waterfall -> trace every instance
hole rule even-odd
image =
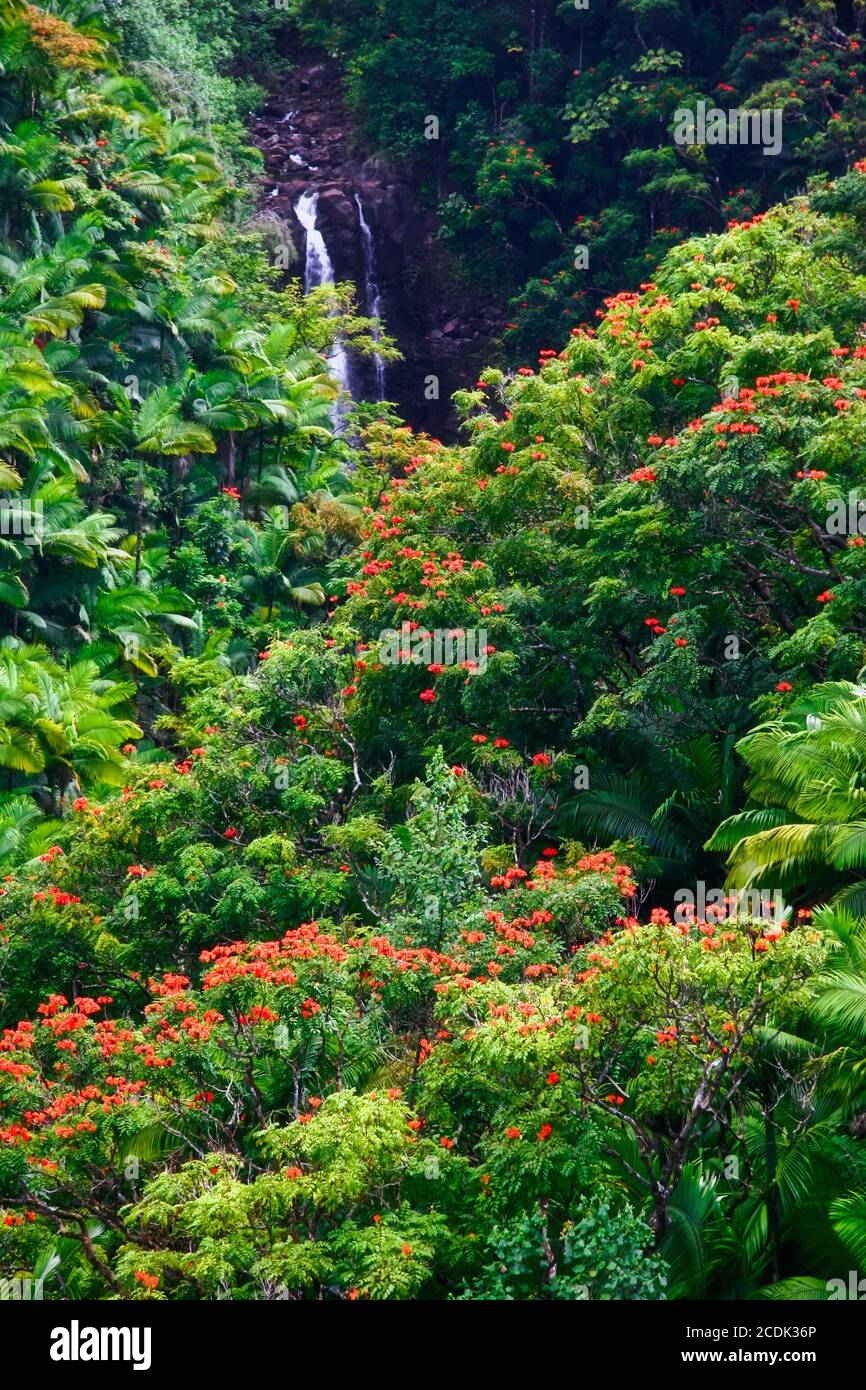
[[[305,233],[305,254],[304,287],[305,293],[319,285],[334,283],[334,271],[324,238],[317,224],[318,191],[307,190],[300,197],[295,207],[295,213]],[[327,358],[331,373],[342,389],[350,391],[350,371],[348,358],[342,340],[338,337],[334,341]],[[340,419],[339,405],[334,412],[335,423]]]
[[[371,229],[366,219],[360,196],[356,191],[355,200],[359,215],[359,225],[361,234],[365,283],[365,311],[368,316],[381,319],[383,315],[383,300],[376,276],[375,247]],[[376,390],[376,402],[385,400],[385,362],[380,354],[376,352],[374,359]],[[379,341],[380,333],[379,328],[374,328],[373,335],[375,341]]]

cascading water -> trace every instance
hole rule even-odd
[[[306,292],[319,285],[334,283],[334,271],[324,238],[317,224],[318,191],[306,190],[299,199],[295,207],[295,213],[305,233],[305,255],[304,288]],[[341,339],[337,337],[334,341],[327,358],[331,373],[343,389],[350,391],[350,371],[348,358]],[[334,411],[335,422],[340,418],[340,410],[338,405]]]
[[[373,402],[391,398],[416,427],[442,438],[453,438],[458,425],[449,401],[454,388],[487,354],[484,344],[503,330],[502,317],[488,302],[461,306],[447,277],[436,271],[436,294],[414,295],[409,270],[420,263],[414,243],[422,243],[432,225],[429,213],[414,208],[410,184],[363,146],[346,106],[343,77],[338,60],[300,53],[298,64],[275,80],[262,111],[252,121],[253,136],[263,155],[265,178],[258,204],[265,216],[292,223],[300,257],[298,275],[304,276],[306,236],[306,284],[323,283],[328,276],[325,260],[333,262],[333,278],[355,280],[360,313],[382,319],[377,342],[370,329],[363,358],[357,356],[347,329],[330,357],[334,378],[352,379],[353,393]],[[385,346],[391,334],[400,342],[404,361],[395,363]],[[332,418],[343,433],[350,418],[344,400],[342,411],[333,408]],[[428,401],[427,383],[435,378],[440,387]],[[323,258],[319,228],[327,244]]]
[[[381,320],[383,313],[383,301],[376,275],[375,246],[371,229],[366,219],[361,198],[356,191],[355,200],[358,210],[362,244],[365,285],[365,312],[370,316]],[[385,400],[385,360],[377,352],[374,357],[376,392],[376,402]],[[378,328],[373,329],[374,342],[379,340],[380,332]]]

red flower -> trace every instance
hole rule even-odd
[[[494,748],[506,748],[510,746],[509,740],[501,737],[494,739],[493,745]]]
[[[542,752],[533,755],[533,765],[538,766],[549,766],[551,762],[551,757],[546,753]]]
[[[424,702],[429,703],[435,702],[436,698],[435,692],[430,688],[420,692],[419,699]]]
[[[817,596],[817,602],[821,604],[825,604],[835,600],[835,594],[831,590],[826,590]]]
[[[683,597],[686,593],[686,589],[681,586],[672,586],[669,591],[670,595],[676,597]]]
[[[539,1141],[546,1141],[550,1136],[552,1132],[552,1126],[547,1123],[542,1125],[538,1132],[537,1137]]]
[[[521,1131],[517,1127],[511,1126],[506,1129],[506,1138],[510,1140],[516,1140],[522,1137]]]
[[[127,873],[131,878],[141,878],[145,876],[147,872],[145,868],[139,865],[132,865],[128,867]]]
[[[775,688],[777,692],[786,693],[792,691],[793,687],[789,682],[782,680],[777,683]]]
[[[307,720],[305,716],[299,713],[298,715],[294,716],[292,721],[296,728],[301,731],[305,729],[307,725]]]
[[[224,832],[224,838],[231,840],[236,839],[239,835],[239,831],[233,827],[229,827]]]
[[[546,1084],[551,1085],[555,1085],[559,1083],[560,1077],[556,1071],[551,1071],[546,1078]]]

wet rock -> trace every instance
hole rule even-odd
[[[413,189],[402,173],[386,156],[361,149],[347,118],[339,75],[331,63],[316,62],[294,69],[277,80],[264,108],[251,120],[251,131],[265,157],[267,171],[261,183],[260,208],[289,221],[299,256],[291,274],[303,269],[304,235],[294,211],[301,194],[313,187],[319,192],[319,221],[338,280],[351,279],[359,288],[360,310],[364,309],[365,265],[356,194],[360,199],[375,244],[377,285],[384,305],[384,323],[404,353],[403,361],[387,365],[386,394],[413,425],[444,439],[456,438],[457,422],[450,404],[450,393],[473,379],[490,358],[489,340],[502,331],[502,320],[487,303],[467,304],[464,290],[451,286],[446,255],[436,241],[433,217],[419,210]],[[355,378],[362,390],[374,390],[372,362],[355,363]],[[429,402],[424,391],[431,374],[439,378],[439,400]]]

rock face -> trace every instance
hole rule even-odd
[[[404,360],[386,365],[384,392],[410,424],[446,440],[455,438],[457,423],[449,397],[458,387],[470,385],[491,355],[491,341],[503,328],[502,316],[488,305],[471,306],[449,283],[432,218],[418,209],[410,180],[382,156],[360,149],[346,112],[339,72],[329,61],[323,59],[300,66],[275,83],[263,108],[252,119],[252,136],[264,155],[265,171],[259,202],[260,212],[287,220],[303,257],[305,235],[293,210],[302,194],[312,188],[318,193],[317,224],[325,239],[336,279],[355,282],[360,312],[373,312],[372,295],[356,197],[360,200],[374,246],[376,281],[386,330],[396,339]],[[372,361],[357,360],[351,365],[354,394],[376,401],[380,395],[383,379]]]

